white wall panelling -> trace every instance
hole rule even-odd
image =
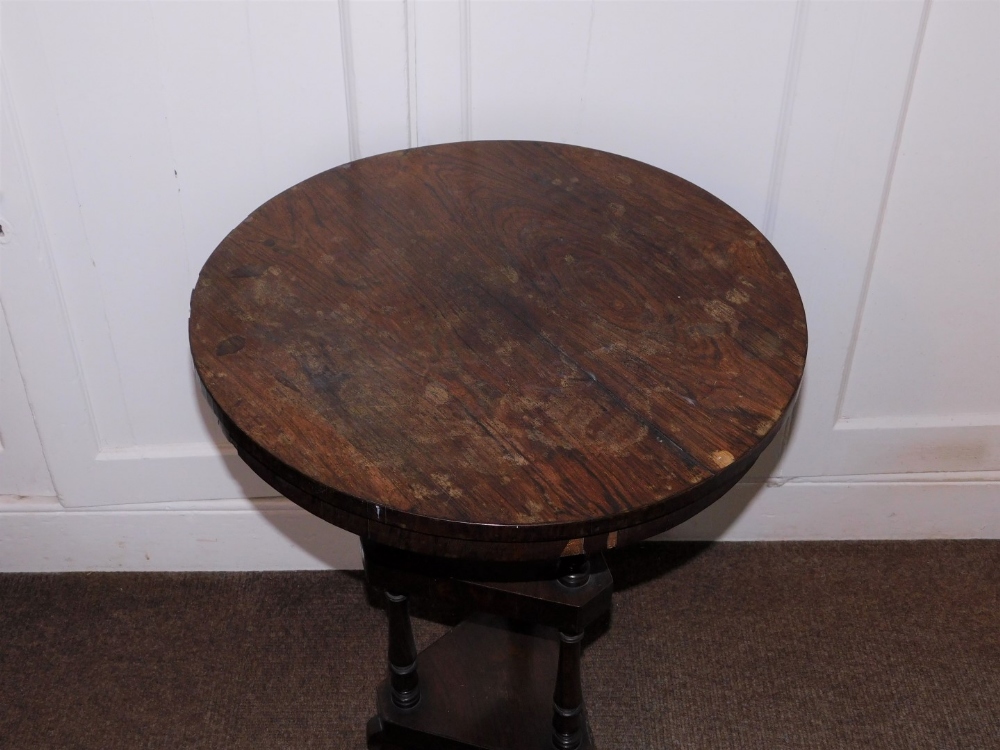
[[[104,388],[82,389],[86,418],[98,444],[130,445],[131,438],[123,391],[120,385],[109,327],[99,308],[102,292],[94,261],[90,258],[89,243],[71,170],[59,111],[51,90],[48,72],[32,5],[7,3],[1,7],[0,46],[4,68],[4,155],[2,176],[8,213],[21,212],[24,218],[17,222],[21,236],[4,250],[4,276],[18,279],[16,284],[7,284],[8,291],[24,289],[35,283],[39,298],[27,300],[23,315],[8,307],[12,332],[16,344],[25,319],[38,315],[31,307],[44,299],[57,311],[73,309],[46,337],[46,327],[31,333],[36,342],[61,334],[71,356],[62,371],[78,375],[85,371]],[[55,274],[53,248],[75,248],[62,257],[62,273],[74,281],[62,288]],[[52,217],[44,227],[37,226],[36,198],[43,201]],[[32,350],[22,353],[22,366],[30,369]],[[25,149],[32,153],[32,175],[27,172]],[[43,250],[39,232],[44,232],[46,242]],[[30,267],[38,272],[24,276]],[[25,127],[15,127],[20,118]],[[24,378],[32,380],[27,370]]]
[[[579,138],[585,143],[620,152],[678,173],[716,194],[760,227],[763,223],[781,113],[789,55],[794,43],[796,3],[692,3],[599,3],[594,15],[583,117]]]
[[[254,15],[251,6],[232,4],[4,4],[3,47],[8,94],[5,125],[18,131],[3,140],[11,219],[24,230],[5,255],[5,272],[15,277],[9,309],[11,331],[18,351],[57,489],[66,505],[85,505],[274,494],[227,450],[198,400],[186,340],[187,302],[197,269],[225,233],[266,197],[317,170],[308,168],[293,177],[287,164],[269,176],[264,154],[285,150],[302,134],[258,115],[242,100],[259,80],[248,71],[290,66],[283,77],[292,77],[296,55],[261,52],[256,62],[250,55]],[[299,94],[321,117],[307,126],[323,136],[297,142],[315,158],[346,156],[345,137],[336,138],[335,106],[313,107],[313,91],[299,86]],[[315,88],[343,108],[343,76],[334,53]],[[48,325],[34,331],[44,293],[50,296]],[[275,134],[275,150],[264,146],[262,132]],[[75,372],[77,392],[67,390],[66,374]],[[219,52],[220,35],[235,52]],[[281,93],[287,106],[295,88]]]
[[[471,138],[479,139],[509,138],[579,143],[579,136],[593,6],[588,3],[472,2],[470,6],[468,35],[470,49],[469,70]]]
[[[1000,408],[995,373],[1000,362],[1000,321],[993,298],[1000,283],[1000,80],[1000,4],[959,0],[885,2],[523,2],[460,0],[109,3],[87,0],[71,3],[3,2],[3,214],[18,228],[3,253],[2,299],[22,378],[54,485],[63,506],[17,506],[17,528],[88,529],[117,550],[116,523],[164,566],[172,537],[206,566],[254,566],[245,552],[195,553],[198,523],[238,531],[255,512],[264,519],[294,512],[279,503],[233,506],[222,499],[274,494],[231,455],[198,395],[185,338],[189,295],[200,265],[225,234],[265,199],[320,170],[383,151],[468,138],[523,138],[572,142],[621,153],[669,169],[717,194],[765,231],[787,260],[802,290],[810,326],[810,351],[803,391],[793,424],[724,511],[675,533],[755,536],[997,535],[1000,521],[987,518],[1000,467]],[[261,535],[261,565],[320,565],[287,553],[287,535]],[[100,544],[73,558],[80,567],[100,567]],[[110,549],[108,566],[146,564]],[[139,530],[154,518],[163,538]],[[969,513],[953,514],[949,497]]]
[[[8,95],[10,88],[4,66],[1,73],[2,115],[0,119],[0,166],[2,170],[3,215],[8,224],[9,235],[2,248],[2,275],[0,279],[0,302],[6,316],[18,356],[17,363],[24,378],[37,424],[47,423],[55,433],[61,431],[82,439],[91,464],[96,455],[97,446],[84,390],[79,381],[77,362],[65,323],[63,300],[52,272],[51,259],[39,238],[40,229],[33,205],[33,192],[19,150],[19,130]],[[74,470],[79,467],[81,453],[63,450],[67,444],[58,442],[44,446],[49,462]],[[0,407],[8,415],[16,406],[17,397],[11,398],[5,389]],[[14,358],[5,358],[5,366],[9,367]],[[19,435],[20,440],[30,440],[30,435]],[[9,25],[5,17],[4,32]]]
[[[467,138],[466,126],[469,103],[464,92],[469,81],[468,57],[462,54],[468,42],[468,30],[465,25],[469,3],[459,0],[442,0],[441,2],[425,3],[409,2],[413,20],[415,44],[413,52],[415,95],[415,145],[427,145],[459,141]]]
[[[55,494],[24,387],[14,348],[10,336],[3,304],[5,284],[11,283],[11,278],[5,278],[0,267],[0,504],[22,496],[54,496]],[[0,191],[0,255],[18,233],[16,227],[6,218],[8,214]]]
[[[10,337],[2,304],[0,304],[0,496],[51,496],[55,495],[24,389]],[[15,230],[10,225],[3,227],[5,239],[9,237]]]
[[[805,301],[811,343],[803,387],[787,447],[775,474],[801,477],[861,473],[832,458],[840,391],[870,260],[875,249],[883,202],[890,179],[923,29],[926,5],[918,3],[809,3],[805,18],[802,47],[784,148],[783,169],[771,191],[775,201],[770,238],[788,262]]]
[[[856,472],[1000,469],[1000,246],[1000,2],[933,4],[928,19],[868,287],[835,434],[844,445],[837,457]]]
[[[354,98],[353,108],[358,136],[358,157],[411,147],[411,115],[408,37],[408,3],[403,0],[384,0],[377,2],[355,1],[345,3],[341,18],[348,21]]]

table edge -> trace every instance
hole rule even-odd
[[[721,471],[684,491],[638,509],[593,520],[530,525],[484,524],[413,515],[352,496],[316,481],[287,464],[250,438],[225,412],[209,392],[198,373],[203,393],[223,432],[242,460],[262,479],[282,495],[314,515],[363,538],[398,548],[446,557],[503,560],[553,559],[558,557],[594,553],[637,542],[684,522],[717,500],[739,482],[785,425],[794,409],[801,386],[796,390],[779,419],[753,449]]]

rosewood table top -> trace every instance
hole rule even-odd
[[[319,516],[379,543],[449,557],[510,560],[551,559],[609,548],[656,533],[693,515],[733,486],[777,433],[797,393],[805,361],[807,336],[803,304],[787,267],[770,243],[742,216],[704,190],[658,168],[596,150],[548,143],[495,141],[431,146],[362,159],[319,174],[269,200],[232,231],[207,260],[191,299],[190,336],[194,361],[209,400],[241,456],[276,489]]]

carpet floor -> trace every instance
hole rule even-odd
[[[584,691],[595,741],[603,750],[665,748],[823,748],[1000,748],[1000,541],[923,541],[919,542],[642,544],[609,557],[616,586],[612,616],[590,628],[583,658]],[[368,597],[361,572],[298,572],[292,573],[0,574],[0,748],[199,749],[365,748],[364,724],[373,712],[375,686],[384,673],[386,614]],[[462,614],[414,601],[414,630],[421,649],[446,631]]]

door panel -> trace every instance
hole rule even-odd
[[[845,443],[845,458],[852,473],[1000,470],[1000,316],[997,299],[1000,289],[1000,80],[1000,3],[942,3],[934,5],[929,17],[879,237],[836,432]]]

